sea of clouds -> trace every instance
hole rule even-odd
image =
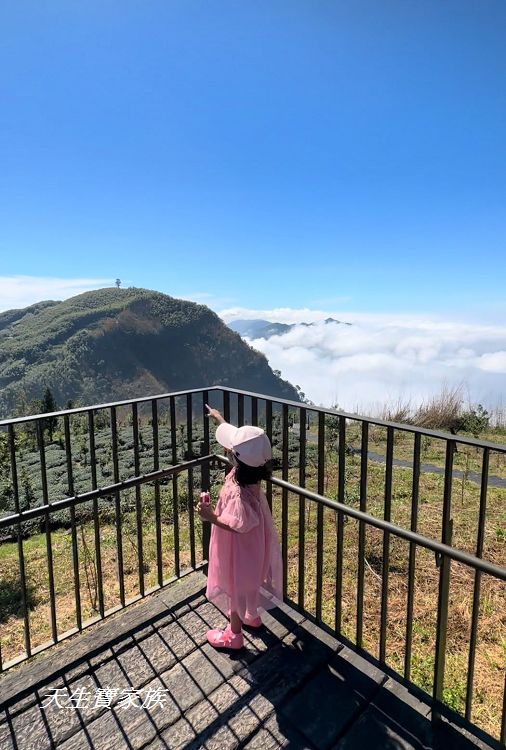
[[[252,346],[266,355],[272,368],[281,371],[282,377],[299,386],[313,402],[324,405],[338,404],[344,410],[373,413],[381,412],[384,407],[393,407],[399,402],[410,403],[413,408],[441,392],[445,388],[461,388],[465,404],[482,404],[490,410],[502,410],[506,400],[506,325],[471,324],[422,316],[333,313],[307,309],[250,310],[239,308],[230,308],[220,313],[225,322],[240,318],[266,320],[287,323],[315,323],[310,327],[297,325],[286,334],[266,339],[247,340]],[[323,323],[329,316],[352,324]]]

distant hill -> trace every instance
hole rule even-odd
[[[29,413],[32,401],[40,398],[48,385],[61,408],[70,399],[85,405],[216,384],[245,389],[298,401],[295,387],[273,374],[265,356],[252,348],[226,326],[218,316],[205,306],[171,297],[158,292],[134,288],[126,289],[108,288],[85,293],[62,302],[44,301],[21,310],[11,310],[0,314],[0,415],[6,417],[17,411]]]
[[[244,319],[236,319],[227,324],[232,330],[249,339],[257,339],[262,338],[267,339],[273,336],[282,335],[290,331],[296,326],[301,326],[311,327],[315,325],[314,323],[285,324],[259,319],[248,320]],[[324,320],[324,324],[329,324],[352,325],[330,317]]]

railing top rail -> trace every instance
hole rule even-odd
[[[150,402],[154,400],[166,399],[172,397],[185,396],[190,393],[201,393],[205,391],[220,388],[219,386],[214,386],[209,388],[206,387],[181,391],[170,392],[112,402],[76,407],[71,409],[59,410],[54,412],[42,413],[37,414],[0,420],[0,427],[14,424],[23,423],[39,419],[46,419],[50,417],[61,417],[67,415],[82,413],[114,407],[118,407]]]
[[[94,410],[125,406],[192,394],[213,391],[224,391],[295,407],[332,416],[340,417],[381,427],[390,427],[402,431],[480,448],[488,448],[497,452],[506,453],[506,444],[496,443],[420,427],[404,423],[398,423],[301,402],[284,399],[275,396],[242,390],[219,385],[213,385],[199,388],[158,394],[119,401],[80,407],[48,413],[39,414],[0,420],[0,427],[29,422],[35,420],[51,417],[61,417],[65,415],[84,413]]]
[[[284,404],[298,408],[304,407],[306,410],[344,418],[355,421],[365,422],[372,425],[383,427],[391,427],[403,431],[415,433],[462,444],[466,444],[482,448],[488,448],[501,452],[506,452],[506,444],[497,443],[456,435],[442,431],[433,430],[404,423],[398,423],[367,416],[341,411],[326,407],[283,399],[269,395],[246,391],[223,386],[213,386],[204,390],[224,390],[229,392],[271,401],[275,403]]]
[[[109,496],[113,499],[114,493],[127,489],[133,488],[142,484],[149,483],[175,475],[213,461],[219,458],[214,454],[209,454],[162,469],[157,470],[116,482],[106,486],[97,487],[96,489],[74,494],[45,504],[35,506],[22,511],[0,515],[0,529],[8,528],[32,519],[60,511],[71,506],[75,506],[92,500]]]
[[[482,572],[493,576],[506,582],[506,568],[449,545],[404,528],[384,519],[375,517],[368,513],[331,499],[310,490],[288,482],[272,475],[268,481],[295,494],[300,495],[308,499],[324,505],[345,515],[393,534],[398,537],[450,558]],[[226,466],[231,465],[226,457],[218,454],[213,457]]]
[[[452,546],[410,530],[406,529],[382,518],[377,518],[363,511],[319,494],[275,476],[271,476],[268,481],[293,493],[322,504],[333,510],[339,511],[345,515],[371,525],[395,535],[408,542],[412,542],[441,555],[445,555],[456,561],[506,582],[506,568],[488,561]],[[231,466],[230,462],[225,456],[216,455],[212,456],[224,465]]]
[[[342,512],[346,515],[391,533],[405,540],[426,548],[438,554],[445,555],[450,558],[482,572],[493,576],[506,582],[506,568],[495,564],[459,549],[409,530],[398,526],[390,522],[324,497],[300,487],[296,486],[277,478],[270,479],[273,483],[295,493],[324,504],[328,507]]]

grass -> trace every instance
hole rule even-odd
[[[499,733],[506,655],[506,595],[503,583],[482,575],[473,700],[473,722],[493,736]],[[466,694],[466,680],[474,581],[474,573],[462,565],[452,562],[444,700],[451,707],[463,714]],[[439,574],[434,555],[419,547],[416,554],[415,589],[412,637],[411,679],[423,689],[432,692]],[[391,535],[388,583],[388,621],[385,662],[402,675],[405,653],[409,545]],[[20,597],[17,543],[0,544],[0,630],[3,661],[9,660],[24,650],[23,617]],[[46,534],[37,534],[23,541],[29,597],[32,646],[42,643],[51,638]],[[365,534],[365,558],[363,617],[363,647],[376,657],[379,653],[384,533],[369,526]],[[56,619],[59,634],[75,626],[76,614],[71,530],[52,530],[51,541],[55,579]],[[342,596],[342,634],[355,643],[357,626],[358,522],[350,519],[344,525]],[[453,544],[474,554],[478,527],[479,486],[468,479],[452,483]],[[97,602],[93,522],[82,521],[77,536],[83,621],[97,615]],[[323,507],[322,621],[333,628],[335,616],[336,536],[336,513]],[[504,564],[506,545],[505,490],[489,486],[484,541],[484,557],[498,564]],[[419,532],[440,540],[444,476],[423,471],[420,478]],[[119,603],[117,572],[116,528],[109,515],[99,523],[105,610]],[[305,608],[315,615],[317,582],[316,551],[318,513],[314,504],[307,500],[304,515],[305,537]],[[147,485],[142,490],[143,506],[142,527],[145,565],[144,582],[146,588],[157,584],[155,527],[152,489]],[[123,513],[123,547],[125,594],[127,598],[139,593],[138,564],[135,512]],[[289,495],[287,526],[288,570],[288,596],[297,601],[299,577],[299,498]],[[412,469],[394,466],[392,477],[392,522],[410,528]],[[164,579],[174,575],[174,532],[169,511],[171,502],[170,485],[162,487],[162,548]],[[384,517],[385,466],[368,459],[367,511],[375,516]],[[346,460],[346,503],[359,507],[360,457],[349,455]],[[325,468],[325,495],[336,498],[337,487],[336,453],[329,452]],[[190,563],[189,513],[180,514],[181,568]],[[281,532],[281,492],[273,488],[273,517]],[[409,455],[413,440],[404,436],[395,443],[394,456]],[[309,489],[317,489],[317,465],[308,461],[306,482]],[[384,434],[371,431],[370,449],[384,448]],[[201,548],[201,523],[195,519],[197,562]],[[179,477],[180,499],[184,500],[187,487],[184,477]],[[289,481],[298,484],[298,468],[289,470]],[[431,463],[441,460],[437,446],[432,447]],[[194,500],[201,490],[196,472]],[[215,482],[220,483],[222,475],[214,475]]]

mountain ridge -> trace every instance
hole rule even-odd
[[[236,319],[226,324],[235,332],[244,337],[251,339],[268,338],[278,335],[283,335],[287,333],[297,326],[313,327],[316,323],[309,323],[303,322],[290,324],[274,322],[262,319]],[[336,324],[350,326],[352,324],[329,317],[323,321],[326,325],[331,324]]]
[[[61,302],[43,301],[23,309],[0,312],[0,415],[5,416],[14,411],[29,412],[46,387],[50,387],[58,404],[63,405],[69,400],[78,401],[84,405],[107,401],[113,401],[210,385],[225,385],[298,401],[296,388],[273,373],[265,356],[251,347],[227,327],[219,317],[208,307],[150,290],[135,288],[123,289],[107,288],[84,293]]]

